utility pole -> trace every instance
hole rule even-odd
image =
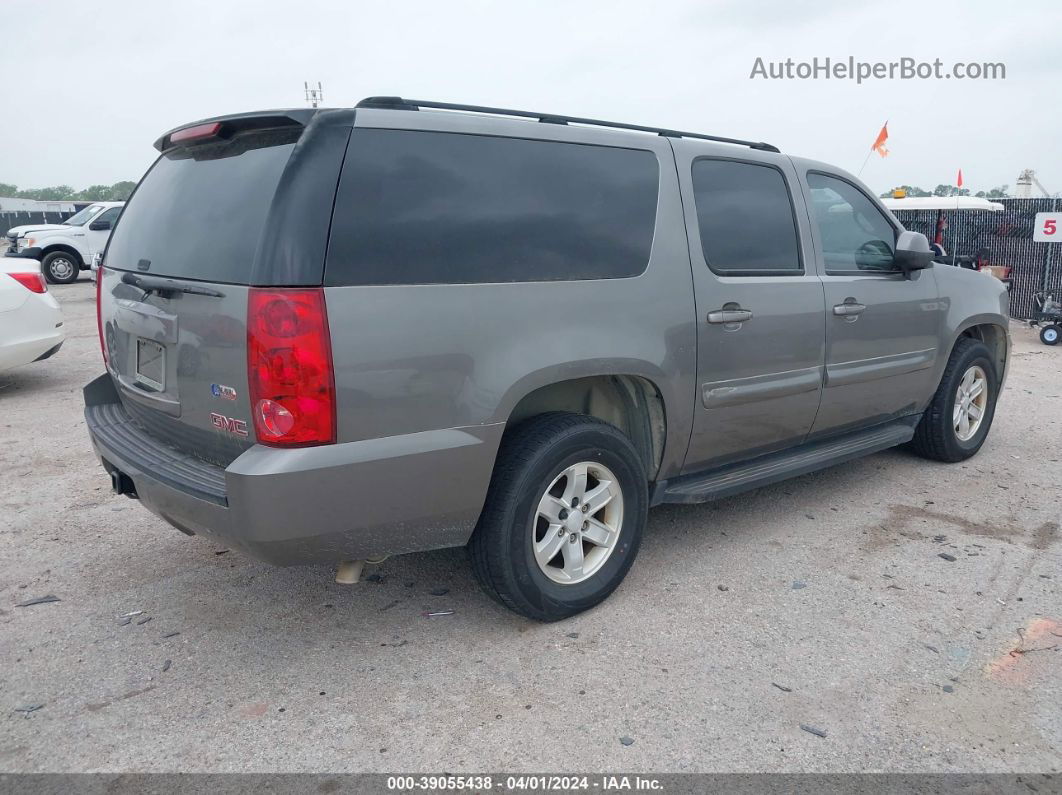
[[[323,102],[323,91],[321,81],[317,82],[316,88],[312,87],[309,82],[304,81],[305,99],[310,106],[315,109],[318,107],[319,103]]]

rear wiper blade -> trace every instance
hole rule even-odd
[[[171,279],[154,276],[144,276],[129,272],[124,272],[121,278],[122,282],[139,288],[149,293],[153,292],[157,293],[172,292],[199,295],[211,297],[224,298],[224,293],[209,288],[186,284]]]

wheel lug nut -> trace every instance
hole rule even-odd
[[[589,508],[588,504],[584,503],[581,509],[583,513],[587,513],[589,509]]]
[[[573,544],[578,540],[578,537],[576,533],[572,533],[569,538],[569,542]]]

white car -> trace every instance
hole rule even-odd
[[[30,224],[9,229],[6,235],[9,245],[6,257],[25,258],[39,261],[46,279],[52,283],[69,283],[76,280],[80,271],[88,269],[96,253],[102,252],[124,206],[124,202],[95,202],[59,224]]]
[[[1,257],[0,262],[0,371],[48,358],[58,351],[65,337],[61,307],[49,292],[38,261],[22,258]]]

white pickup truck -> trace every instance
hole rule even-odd
[[[50,283],[71,283],[77,279],[80,271],[89,269],[96,253],[103,251],[112,230],[124,206],[124,202],[94,202],[60,224],[33,224],[10,228],[6,235],[9,245],[6,257],[23,257],[40,261],[43,275]]]

